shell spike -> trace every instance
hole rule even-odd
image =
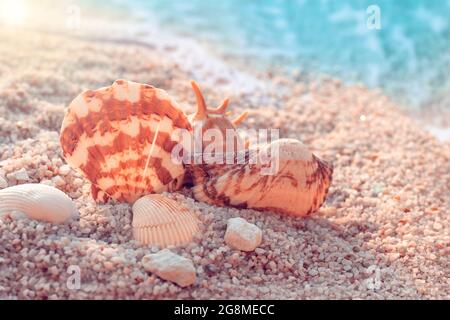
[[[222,101],[223,102],[219,105],[220,106],[214,109],[210,110],[209,109],[209,113],[220,114],[226,114],[229,102],[229,98],[227,98]]]
[[[207,107],[202,93],[197,83],[193,80],[191,80],[191,85],[196,96],[197,104],[197,111],[194,116],[195,121],[196,120],[201,120],[206,118],[207,116]]]
[[[232,121],[232,123],[236,126],[242,123],[248,116],[248,111],[243,112],[242,114]]]

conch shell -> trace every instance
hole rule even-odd
[[[70,198],[63,192],[58,189],[44,184],[24,184],[10,187],[0,190],[0,214],[9,213],[14,211],[18,211],[24,213],[31,219],[55,223],[63,223],[67,221],[78,217],[78,213],[74,204]]]
[[[170,245],[179,245],[189,243],[199,231],[199,221],[195,213],[190,211],[179,203],[160,194],[152,194],[143,197],[136,201],[132,207],[133,215],[132,225],[134,238],[141,244],[148,245],[157,245],[161,247],[166,247]]]
[[[215,139],[219,137],[223,139],[217,146],[217,141],[214,142],[214,151],[224,155],[227,152],[235,152],[246,147],[246,141],[238,135],[227,135],[227,131],[236,132],[236,127],[244,121],[248,117],[248,112],[245,112],[233,120],[228,119],[227,114],[227,110],[229,103],[229,99],[227,98],[216,108],[211,109],[207,108],[204,97],[198,85],[195,81],[191,81],[192,88],[196,96],[197,104],[197,111],[188,117],[194,129],[194,139],[198,139],[199,137],[203,140],[197,142],[197,143],[201,142],[202,148],[202,152],[208,152],[207,148],[212,142],[205,138],[205,134],[212,133]],[[226,150],[227,143],[232,145],[232,150]],[[227,142],[228,137],[234,141]]]
[[[220,165],[214,164],[197,164],[189,167],[192,177],[194,186],[192,190],[195,198],[200,201],[219,206],[230,206],[240,208],[248,208],[265,211],[271,211],[298,216],[306,216],[317,210],[324,201],[331,182],[333,169],[331,165],[311,153],[300,141],[292,139],[281,139],[255,150],[272,158],[271,164],[258,163],[252,164],[250,157],[251,150],[246,152],[244,164],[237,163]],[[275,170],[268,168],[275,164]]]

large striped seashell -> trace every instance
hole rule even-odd
[[[89,179],[92,184],[92,195],[96,201],[105,201],[111,198],[117,201],[132,203],[145,194],[176,190],[181,187],[185,171],[184,164],[171,160],[171,151],[180,141],[171,136],[175,129],[191,130],[191,126],[187,118],[175,102],[165,91],[149,85],[122,80],[116,80],[111,87],[105,87],[94,91],[90,90],[84,92],[74,99],[70,106],[62,124],[60,141],[64,156],[68,164],[77,169]]]
[[[157,245],[161,247],[166,247],[170,245],[179,245],[189,243],[199,231],[199,220],[195,214],[174,200],[168,198],[160,194],[151,194],[141,198],[135,202],[132,208],[133,214],[133,218],[132,225],[134,238],[140,243],[146,245]]]
[[[24,184],[7,188],[0,190],[0,214],[10,213],[14,211],[19,211],[25,214],[31,219],[55,223],[63,223],[71,219],[78,217],[78,213],[71,199],[63,192],[53,187],[42,184]]]
[[[246,152],[244,164],[237,163],[220,165],[212,164],[199,164],[190,166],[194,186],[193,191],[194,196],[197,200],[220,206],[231,206],[239,208],[249,208],[264,211],[266,210],[298,216],[306,216],[317,210],[325,200],[332,178],[332,166],[311,153],[300,141],[292,139],[280,139],[258,149],[265,154],[272,155],[273,150],[278,150],[278,154],[273,157],[278,162],[277,171],[267,170],[271,165],[259,163],[253,164],[249,161],[250,150]]]

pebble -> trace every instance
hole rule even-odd
[[[81,188],[83,185],[83,180],[79,178],[75,178],[73,182],[73,186],[77,188]]]
[[[311,270],[308,270],[309,275],[314,276],[318,275],[318,271],[314,269],[309,269]]]
[[[261,248],[256,248],[255,251],[256,254],[261,255],[265,253],[265,250]]]
[[[438,231],[442,229],[442,224],[438,223],[440,222],[436,222],[433,224],[433,228]]]
[[[325,207],[320,209],[320,212],[326,215],[335,215],[337,212],[337,208],[335,207]]]
[[[56,176],[52,178],[52,181],[56,187],[61,187],[65,185],[66,183],[64,179],[60,176]]]
[[[106,270],[110,271],[114,269],[114,266],[112,262],[108,261],[106,261],[105,263],[104,261],[104,266]]]
[[[225,242],[232,248],[244,251],[253,251],[261,244],[262,238],[262,232],[260,228],[253,224],[249,223],[244,219],[240,218],[232,218],[228,220],[226,233],[225,234]]]
[[[4,179],[1,175],[0,177],[0,189],[3,189],[8,187],[8,183],[5,178]]]
[[[390,253],[389,256],[389,261],[392,262],[396,261],[400,256],[400,254],[398,253]]]
[[[69,174],[71,170],[71,169],[69,165],[64,165],[59,168],[59,174],[63,176],[65,176]]]
[[[176,254],[167,249],[157,252],[159,253],[145,255],[142,259],[142,264],[145,270],[152,273],[165,280],[173,282],[182,287],[190,286],[195,283],[196,277],[196,272],[192,261]]]
[[[111,258],[111,262],[112,262],[119,265],[125,264],[126,261],[125,258],[124,258],[120,256],[115,256]]]
[[[45,180],[40,181],[40,184],[44,184],[50,186],[54,186],[54,183],[50,180],[45,179]]]
[[[29,176],[27,170],[24,168],[21,169],[13,172],[7,175],[8,180],[14,180],[18,182],[25,182],[29,180]]]
[[[274,261],[270,261],[268,264],[269,268],[273,270],[271,271],[276,271],[277,269],[277,265]]]

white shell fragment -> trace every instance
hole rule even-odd
[[[0,215],[19,211],[27,215],[28,218],[36,220],[54,223],[63,223],[73,218],[78,217],[78,213],[71,199],[63,192],[53,187],[42,184],[23,184],[6,188],[0,191]]]
[[[134,238],[140,243],[146,245],[157,245],[161,247],[166,247],[170,245],[179,245],[189,243],[199,230],[199,221],[195,213],[188,210],[188,209],[177,202],[160,194],[151,194],[138,199],[133,206],[133,218],[132,225]]]
[[[255,225],[248,222],[242,218],[232,218],[228,220],[226,233],[225,234],[225,242],[231,247],[243,251],[253,251],[261,244],[262,238],[262,232],[260,228]]]
[[[150,254],[143,257],[142,264],[145,270],[152,273],[165,280],[173,282],[182,287],[185,287],[194,284],[196,279],[196,275],[195,268],[192,261],[176,254],[167,249],[165,249],[155,254]]]

